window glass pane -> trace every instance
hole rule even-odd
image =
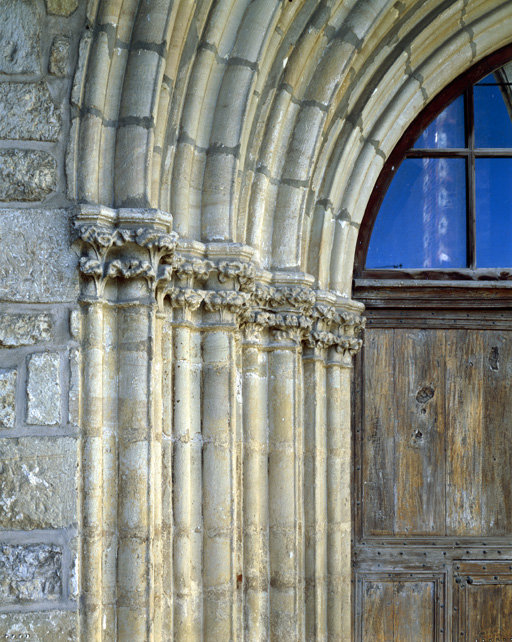
[[[475,141],[475,146],[487,148],[492,147],[512,147],[512,87],[510,83],[512,78],[512,71],[511,62],[494,72],[474,86]]]
[[[498,159],[482,158],[476,160],[476,261],[477,267],[512,267],[512,159]]]
[[[422,132],[415,143],[414,148],[427,148],[431,149],[448,148],[465,148],[464,108],[464,96],[459,96],[428,126]]]
[[[457,158],[407,158],[400,166],[387,192],[374,226],[367,256],[366,267],[376,269],[403,268],[443,268],[466,267],[466,215],[465,160]]]

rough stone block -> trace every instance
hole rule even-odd
[[[17,369],[0,369],[0,428],[7,429],[13,429],[15,425],[16,414],[15,409],[16,383],[17,377]]]
[[[7,301],[38,302],[76,301],[78,294],[78,284],[77,257],[71,248],[69,220],[68,214],[66,210],[16,209],[0,209],[0,242],[2,250],[0,254],[0,299]]]
[[[55,158],[50,154],[43,151],[10,149],[0,151],[0,201],[41,201],[56,189],[57,183],[57,164]]]
[[[42,22],[37,3],[25,0],[0,0],[0,14],[2,22],[0,32],[0,73],[11,74],[38,73],[40,69],[40,31]]]
[[[47,141],[53,142],[57,141],[61,130],[61,117],[60,110],[54,105],[46,83],[23,83],[5,82],[0,84],[0,139]]]
[[[28,365],[27,406],[27,423],[41,425],[54,425],[60,423],[60,354],[47,352],[30,355]]]
[[[76,488],[77,450],[76,441],[71,438],[41,438],[31,437],[18,439],[6,438],[0,440],[0,528],[29,530],[34,529],[66,527],[76,522]]]
[[[75,11],[78,6],[78,0],[46,0],[47,10],[49,14],[68,17]]]
[[[38,314],[4,314],[0,315],[0,346],[13,347],[33,345],[40,342],[50,341],[52,334],[52,318],[49,314],[43,313]]]
[[[43,612],[15,613],[8,613],[0,614],[0,639],[10,642],[26,641],[35,642],[71,642],[77,640],[77,614],[72,611],[52,611]]]
[[[61,568],[62,564],[62,550],[57,546],[45,544],[17,545],[0,544],[0,603],[9,604],[31,601],[54,600],[60,597],[62,590]]]
[[[52,75],[59,77],[64,77],[67,72],[70,50],[70,39],[65,36],[56,36],[53,41],[50,52],[48,71]]]

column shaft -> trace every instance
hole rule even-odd
[[[163,631],[162,640],[171,640],[174,628],[173,617],[173,597],[174,589],[173,566],[172,562],[173,554],[173,445],[172,435],[173,415],[173,387],[172,383],[173,375],[173,332],[170,309],[160,314],[162,329],[161,353],[162,365],[161,392],[162,402],[161,408],[162,418],[162,562],[162,627]]]
[[[350,357],[347,363],[341,355],[331,348],[327,365],[327,463],[328,555],[327,559],[328,573],[328,640],[342,640],[351,627],[351,499],[350,493],[351,463],[350,381]]]
[[[203,579],[204,583],[204,629],[209,642],[237,639],[237,583],[241,585],[242,579],[237,580],[243,569],[236,567],[238,543],[236,516],[237,442],[236,437],[236,347],[232,328],[228,330],[209,330],[205,332],[202,345],[203,359],[203,388],[202,411],[203,443],[203,507],[204,529]]]
[[[261,334],[254,342],[246,342],[243,351],[243,418],[244,440],[243,489],[244,559],[244,569],[243,576],[245,592],[245,630],[248,640],[269,640],[269,574],[268,533],[268,364],[267,353],[257,341],[261,341]]]
[[[81,574],[84,606],[81,613],[81,639],[85,642],[102,640],[103,564],[102,560],[103,546],[102,519],[103,477],[102,421],[103,415],[103,306],[100,301],[84,305],[84,322],[82,370],[82,408],[81,412],[82,424],[82,482],[83,488],[82,509],[83,531]]]
[[[117,374],[118,369],[117,356],[117,311],[113,305],[105,304],[103,312],[103,348],[104,352],[103,369],[103,404],[102,427],[103,471],[103,518],[103,594],[102,639],[106,641],[116,638],[117,630],[117,563],[118,541],[118,401]]]
[[[162,641],[163,572],[162,513],[163,482],[162,419],[162,378],[163,374],[162,359],[162,331],[164,320],[161,315],[156,312],[156,305],[150,314],[149,353],[150,394],[148,400],[151,419],[150,426],[149,497],[150,495],[149,514],[150,519],[148,533],[149,539],[148,558],[150,575],[149,610],[149,639],[158,642]]]
[[[270,557],[270,638],[277,640],[304,640],[304,579],[303,488],[303,451],[302,396],[301,383],[302,379],[300,351],[297,345],[288,340],[280,340],[270,348],[269,359],[269,533]]]
[[[304,355],[304,406],[305,456],[304,493],[306,548],[305,574],[306,578],[306,639],[318,641],[326,640],[327,636],[327,483],[326,389],[325,350],[318,348],[307,348]]]
[[[203,628],[202,585],[203,530],[202,521],[202,453],[201,420],[201,371],[200,360],[201,348],[199,332],[178,319],[173,328],[173,385],[174,389],[173,410],[174,423],[173,430],[174,449],[173,466],[173,487],[174,531],[173,554],[174,576],[174,635],[176,640],[201,640]],[[176,310],[175,314],[182,315],[182,310]]]
[[[154,431],[151,407],[151,346],[154,340],[154,307],[134,304],[119,308],[118,321],[119,387],[118,391],[119,415],[119,482],[118,515],[119,540],[118,551],[118,641],[151,640],[152,601],[154,594],[153,569],[152,512],[153,501],[151,483]]]

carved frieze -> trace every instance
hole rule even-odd
[[[188,312],[204,311],[209,314],[216,313],[219,320],[239,327],[243,332],[246,341],[255,341],[266,331],[271,341],[288,342],[322,350],[332,348],[351,356],[362,346],[358,335],[364,326],[364,319],[347,306],[337,304],[335,294],[317,291],[310,285],[311,277],[298,275],[296,284],[288,274],[285,282],[272,282],[272,275],[261,271],[255,263],[245,257],[239,260],[234,257],[235,244],[229,247],[228,255],[222,256],[219,248],[208,248],[213,260],[199,255],[204,247],[197,243],[190,252],[180,246],[178,235],[170,230],[170,224],[151,224],[146,217],[145,225],[134,224],[132,213],[129,224],[123,224],[116,220],[115,212],[110,210],[102,220],[76,220],[75,225],[76,238],[83,252],[78,265],[82,276],[94,282],[96,297],[104,297],[105,285],[111,279],[136,279],[147,283],[148,291],[161,309],[165,301],[172,308],[180,308]]]

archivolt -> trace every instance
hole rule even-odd
[[[353,255],[359,226],[370,192],[384,163],[404,130],[429,100],[473,63],[511,41],[512,6],[508,0],[471,2],[459,0],[292,0],[102,0],[90,0],[88,28],[83,40],[73,100],[77,108],[69,157],[76,180],[71,186],[80,201],[127,207],[158,207],[172,212],[176,230],[184,237],[206,241],[229,240],[251,245],[263,267],[308,272],[315,276],[318,286],[349,295]]]

